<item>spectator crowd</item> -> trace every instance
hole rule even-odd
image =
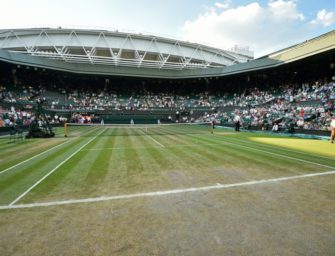
[[[97,89],[85,87],[72,89],[56,86],[50,87],[21,85],[17,86],[5,86],[0,84],[0,126],[10,126],[14,124],[29,125],[34,117],[32,110],[37,100],[41,100],[45,108],[51,110],[68,110],[73,113],[70,120],[74,122],[90,122],[97,117],[83,115],[79,112],[88,111],[120,111],[127,110],[146,111],[151,110],[184,111],[203,110],[203,115],[198,117],[197,121],[213,121],[229,124],[233,123],[234,117],[238,115],[242,126],[247,127],[255,126],[267,130],[275,125],[275,129],[286,128],[293,124],[297,128],[316,130],[328,130],[331,116],[335,114],[334,110],[335,94],[335,81],[325,82],[316,81],[312,83],[281,85],[275,89],[267,88],[247,88],[241,93],[212,94],[208,92],[183,94],[168,92],[155,93],[147,90],[132,92],[125,94],[106,89]],[[66,117],[48,114],[48,118],[51,123],[58,123],[67,121]]]

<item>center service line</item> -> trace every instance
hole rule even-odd
[[[158,145],[161,147],[165,148],[166,147],[151,136],[150,135],[145,133],[144,131],[140,130],[142,133],[153,141]]]
[[[151,136],[147,134],[145,135],[147,136],[157,144],[161,146],[162,147],[166,147],[164,145],[159,142]]]

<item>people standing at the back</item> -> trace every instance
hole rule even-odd
[[[234,117],[234,119],[235,131],[239,132],[240,130],[241,122],[240,124],[241,120],[241,119],[238,113],[236,113]]]
[[[332,120],[330,124],[331,132],[331,137],[330,139],[331,143],[334,143],[335,135],[335,114],[332,118]]]

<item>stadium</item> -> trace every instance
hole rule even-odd
[[[335,30],[256,59],[248,48],[225,50],[206,45],[151,35],[126,33],[118,31],[59,28],[0,29],[0,236],[0,251],[2,255],[90,255],[333,255],[335,248],[334,206],[335,182],[335,147],[331,140],[331,123],[335,115]]]

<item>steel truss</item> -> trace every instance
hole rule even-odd
[[[223,50],[203,45],[159,37],[137,34],[132,34],[115,31],[94,30],[57,29],[45,28],[39,29],[24,29],[4,30],[0,31],[0,49],[53,59],[61,60],[66,62],[79,63],[87,63],[93,65],[101,65],[124,66],[142,68],[168,69],[172,70],[199,69],[230,66],[234,64],[246,62],[252,59],[252,55]]]

